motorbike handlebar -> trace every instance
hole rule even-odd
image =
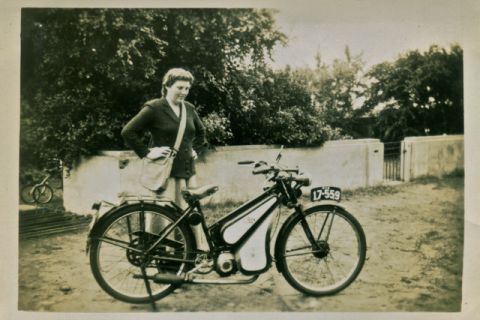
[[[242,165],[246,165],[256,163],[253,161],[249,160],[246,160],[242,161],[238,161],[237,164]]]
[[[309,186],[311,183],[311,179],[309,177],[301,176],[300,177],[296,177],[292,178],[292,180],[302,185],[303,186]]]
[[[254,175],[259,174],[266,174],[273,170],[271,168],[267,166],[257,166],[259,167],[255,167],[252,172]]]
[[[280,173],[280,176],[275,175],[275,177],[292,181],[295,181],[300,184],[305,186],[309,185],[311,181],[309,177],[301,176],[295,176],[287,175],[281,176],[281,172],[299,174],[299,169],[297,168],[294,169],[290,168],[281,168],[276,165],[270,165],[264,161],[260,161],[256,162],[249,160],[239,161],[238,164],[240,165],[255,164],[254,168],[252,172],[254,175],[261,174],[276,173]]]

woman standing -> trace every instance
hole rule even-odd
[[[165,190],[159,193],[158,196],[173,201],[182,208],[186,208],[186,204],[181,194],[182,189],[196,187],[194,159],[198,156],[195,150],[199,150],[206,145],[205,134],[205,129],[193,105],[185,100],[193,83],[194,79],[190,72],[180,68],[169,69],[162,80],[162,97],[146,102],[140,112],[127,123],[121,133],[126,145],[132,148],[135,153],[141,158],[157,159],[168,155],[173,147],[178,133],[181,116],[182,104],[185,104],[186,116],[186,125],[179,149],[174,160],[170,176]],[[148,131],[151,135],[151,145],[154,147],[149,149],[142,141],[142,135]],[[199,229],[195,228],[195,234],[199,248],[204,246],[204,240]]]

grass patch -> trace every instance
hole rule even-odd
[[[379,186],[363,187],[352,189],[342,189],[342,201],[347,200],[353,199],[357,197],[371,196],[384,195],[389,195],[394,194],[399,192],[399,186],[377,185]],[[310,201],[310,193],[304,193],[301,198],[305,201]]]
[[[444,178],[455,177],[464,177],[464,169],[455,169],[454,171],[443,176]]]
[[[464,178],[464,170],[462,169],[458,169],[446,174],[438,176],[426,175],[415,178],[414,181],[423,184],[434,183],[445,180],[449,180],[453,178]]]
[[[440,177],[434,176],[424,176],[416,179],[409,183],[417,184],[421,184],[425,185],[432,184],[434,185],[434,189],[448,188],[459,189],[464,189],[464,177],[460,176],[453,174],[455,175],[448,175]]]
[[[346,199],[361,196],[368,196],[387,195],[394,194],[398,192],[400,192],[399,191],[398,187],[394,186],[380,185],[379,186],[367,187],[358,188],[354,189],[349,189],[345,190],[342,192],[342,196],[346,198]]]

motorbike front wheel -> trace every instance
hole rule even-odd
[[[305,220],[312,232],[315,243],[307,238],[302,217],[298,215],[288,221],[280,233],[276,253],[281,272],[289,284],[301,292],[315,296],[323,296],[335,294],[344,289],[356,279],[364,264],[366,253],[366,241],[364,232],[358,221],[348,212],[338,206],[319,206],[306,211]]]

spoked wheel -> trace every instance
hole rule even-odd
[[[106,292],[115,298],[128,303],[147,303],[151,302],[144,274],[149,278],[159,272],[163,273],[178,274],[186,271],[194,249],[194,243],[193,236],[188,226],[182,223],[178,224],[168,236],[157,245],[150,255],[144,255],[145,249],[151,246],[157,241],[162,230],[175,221],[175,215],[153,204],[144,204],[143,208],[138,204],[133,204],[120,209],[106,220],[99,225],[92,236],[92,242],[90,254],[90,263],[95,279]],[[159,284],[147,279],[151,291],[152,299],[157,300],[171,293],[177,286],[170,284]]]
[[[57,189],[61,189],[63,186],[63,179],[61,174],[59,175],[55,175],[51,177],[48,181],[49,184],[52,188]]]
[[[342,290],[355,280],[363,266],[366,254],[366,241],[363,229],[356,219],[346,211],[339,207],[329,206],[320,206],[306,211],[306,221],[312,232],[314,239],[314,244],[308,239],[300,217],[296,217],[288,223],[280,234],[279,243],[276,254],[282,273],[291,286],[302,292],[311,295],[317,296],[332,295]]]
[[[31,185],[26,185],[28,186],[23,187],[20,192],[20,197],[24,203],[29,204],[35,203],[35,199],[33,197],[33,188],[35,188]]]
[[[42,203],[40,204],[45,204],[51,201],[53,197],[53,191],[51,187],[47,185],[38,185],[40,186],[35,186],[32,192],[33,197],[35,202]]]

